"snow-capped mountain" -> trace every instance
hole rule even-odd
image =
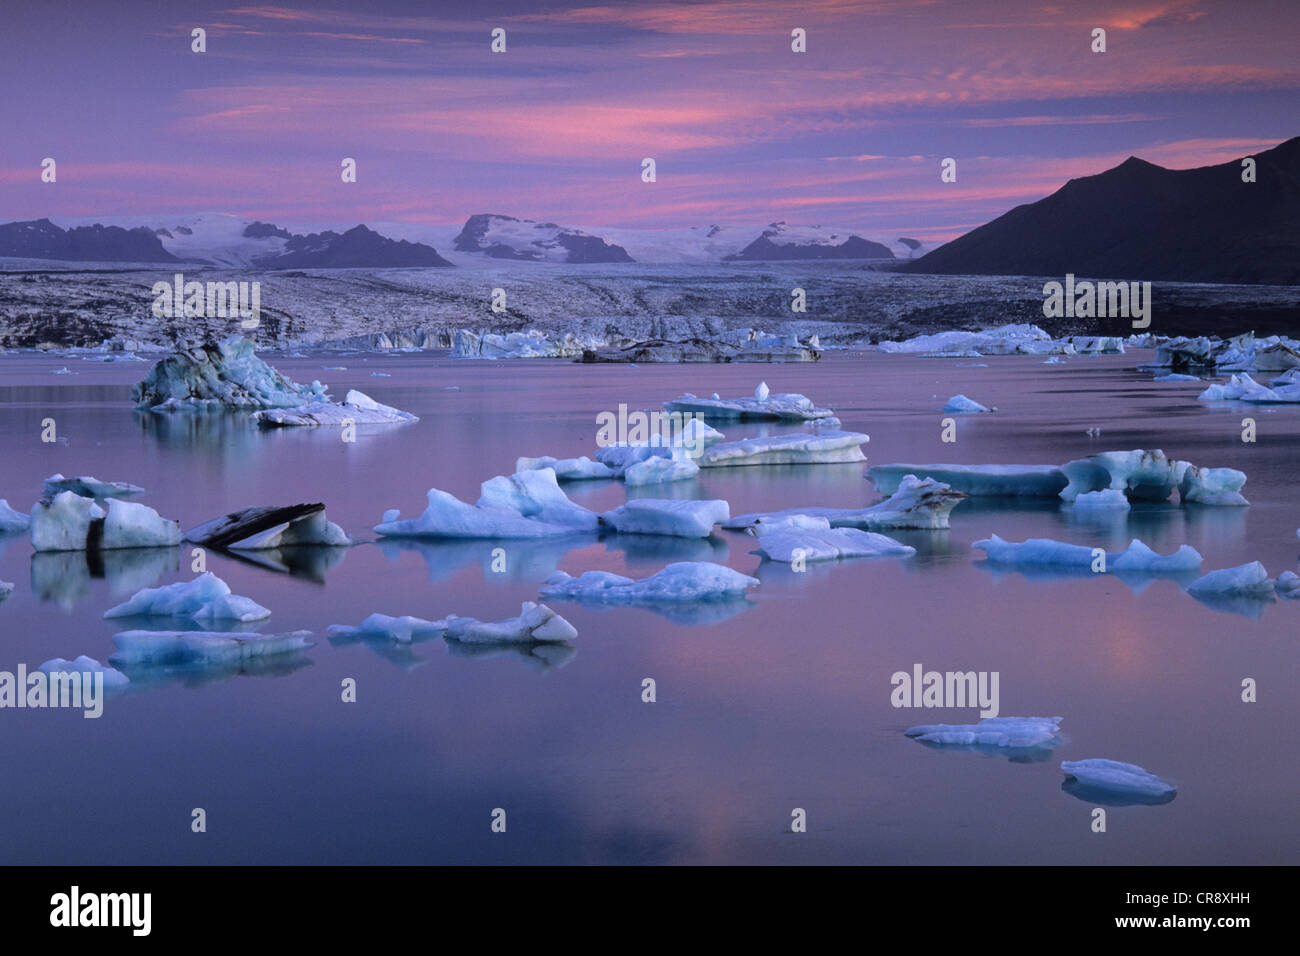
[[[493,214],[477,214],[470,217],[454,242],[455,252],[482,253],[492,258],[573,263],[616,262],[632,262],[632,258],[622,246],[609,243],[599,237],[574,228]]]
[[[770,224],[760,235],[738,252],[725,257],[729,260],[752,261],[804,260],[808,259],[895,259],[893,251],[883,244],[864,239],[860,236],[818,227],[792,227],[783,221]]]

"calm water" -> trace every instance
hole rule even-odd
[[[1298,409],[1215,409],[1196,402],[1197,384],[1158,384],[1132,369],[1148,352],[1046,365],[1032,357],[949,360],[833,353],[816,366],[577,366],[562,362],[466,363],[427,354],[272,358],[293,379],[328,381],[337,397],[351,386],[422,417],[416,426],[366,431],[349,446],[334,432],[293,429],[260,434],[231,416],[144,418],[131,411],[128,388],[148,367],[12,354],[0,359],[0,497],[25,510],[52,471],[131,481],[149,489],[140,500],[186,526],[249,505],[324,500],[330,519],[365,537],[387,507],[418,514],[430,485],[474,501],[480,480],[513,470],[515,456],[590,454],[598,410],[651,407],[682,392],[748,395],[759,380],[836,408],[846,428],[869,432],[868,460],[1057,463],[1095,451],[1159,446],[1172,457],[1246,470],[1250,509],[1141,508],[1122,518],[1074,522],[1053,505],[960,505],[948,532],[896,534],[919,550],[913,559],[848,560],[799,573],[758,562],[752,538],[724,531],[705,543],[629,537],[536,544],[505,543],[508,573],[490,573],[488,543],[359,546],[294,576],[209,553],[208,569],[274,612],[261,631],[311,629],[319,644],[286,673],[235,676],[194,686],[171,682],[110,701],[99,721],[68,711],[0,711],[0,863],[756,862],[761,863],[1295,863],[1300,827],[1295,814],[1299,604],[1272,604],[1258,618],[1207,608],[1164,579],[1136,590],[1118,579],[995,575],[976,562],[969,543],[994,532],[1012,541],[1039,535],[1118,550],[1136,535],[1163,553],[1188,542],[1204,554],[1206,570],[1260,559],[1273,575],[1296,567]],[[605,569],[641,577],[676,559],[713,559],[762,579],[748,607],[727,618],[679,622],[649,611],[554,604],[580,631],[572,658],[546,661],[512,652],[455,657],[440,640],[401,650],[329,643],[329,624],[355,624],[370,613],[509,618],[551,570]],[[23,537],[0,543],[0,578],[18,585],[0,609],[0,670],[83,653],[105,661],[116,628],[100,615],[138,588],[190,579],[188,549],[115,555],[92,573],[81,555],[37,557]],[[975,711],[892,709],[889,676],[917,662],[932,670],[1000,671],[1003,715],[1063,715],[1067,740],[1044,762],[930,749],[902,736],[911,723],[974,722]],[[733,513],[798,505],[859,506],[877,499],[860,465],[710,470],[672,495],[728,499]],[[1170,805],[1111,808],[1107,834],[1090,833],[1091,804],[1063,791],[1059,761],[1090,757],[1131,761],[1181,785]],[[941,445],[938,407],[957,391],[1000,409],[992,416],[962,417],[957,445]],[[604,510],[625,500],[621,483],[568,484],[579,503]],[[1240,442],[1243,413],[1259,421],[1259,443]],[[42,418],[55,417],[61,442],[39,442]],[[1242,678],[1259,681],[1259,703],[1240,703]],[[808,833],[789,833],[792,808],[808,811]],[[494,807],[508,810],[507,834],[489,832]],[[207,810],[208,833],[189,832],[193,807]],[[340,702],[340,681],[356,678],[359,702]],[[657,681],[658,702],[641,703],[642,678]],[[757,425],[724,428],[730,438],[759,433]]]

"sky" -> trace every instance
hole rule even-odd
[[[264,5],[176,0],[4,0],[0,37],[0,220],[83,216],[178,215],[212,211],[286,223],[459,223],[473,213],[497,213],[573,225],[668,229],[714,224],[821,224],[940,242],[1133,155],[1178,169],[1229,161],[1300,134],[1300,2],[1264,0],[951,0],[753,0],[534,2],[475,0]],[[957,182],[940,182],[944,158],[956,159]],[[357,182],[341,181],[343,158],[356,159]],[[41,182],[41,161],[57,162],[57,182]],[[490,52],[492,29],[505,30],[506,52]],[[190,49],[195,27],[206,30],[206,53]],[[656,182],[642,182],[642,160],[655,159]],[[1091,51],[1095,28],[1106,30],[1106,53]],[[790,49],[795,28],[806,31],[806,53]]]

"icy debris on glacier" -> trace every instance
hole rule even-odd
[[[88,476],[66,477],[58,472],[43,480],[43,497],[52,498],[63,491],[69,491],[79,496],[95,499],[119,498],[135,496],[143,493],[145,489],[139,486],[124,482],[107,482]]]
[[[1007,542],[995,534],[990,538],[973,542],[972,547],[986,551],[987,560],[993,564],[1068,567],[1091,570],[1098,557],[1092,548],[1043,538],[1029,539],[1023,542]],[[1126,551],[1105,553],[1105,570],[1109,572],[1162,573],[1174,573],[1198,569],[1203,559],[1193,547],[1183,545],[1171,555],[1159,555],[1139,539],[1133,539]]]
[[[254,506],[213,519],[190,529],[183,534],[186,541],[211,547],[238,550],[265,550],[302,545],[346,546],[354,542],[339,526],[327,520],[322,502],[282,507]]]
[[[1177,790],[1175,785],[1165,781],[1141,767],[1113,760],[1093,758],[1077,761],[1063,761],[1060,768],[1066,776],[1077,780],[1082,784],[1102,790],[1120,793],[1129,793],[1157,797],[1172,796]]]
[[[949,514],[956,505],[969,496],[952,490],[947,484],[930,479],[906,475],[900,480],[897,490],[887,499],[875,505],[861,509],[848,509],[817,507],[792,508],[774,512],[752,513],[734,517],[720,524],[726,529],[741,530],[752,526],[759,520],[801,515],[826,519],[832,527],[853,527],[866,530],[911,529],[929,530],[949,528]]]
[[[1063,717],[996,717],[984,718],[975,724],[963,725],[938,724],[913,726],[904,731],[905,735],[925,743],[948,746],[974,746],[1008,748],[1040,748],[1053,746],[1060,742],[1060,725]]]
[[[415,422],[419,420],[417,416],[378,402],[356,389],[348,391],[343,403],[339,404],[326,400],[318,400],[295,407],[266,409],[255,412],[253,418],[262,427],[271,427],[343,425],[349,423],[356,425],[391,424]]]
[[[705,601],[734,598],[744,595],[747,589],[760,585],[757,579],[712,562],[679,562],[668,565],[653,575],[639,580],[603,571],[588,571],[575,578],[562,571],[557,571],[545,580],[539,590],[543,596],[593,603],[632,605]]]
[[[631,499],[627,503],[600,516],[600,523],[622,533],[663,535],[679,537],[706,537],[711,534],[714,525],[729,519],[729,504],[723,500]]]
[[[768,559],[782,563],[809,562],[854,557],[895,556],[905,557],[915,554],[915,549],[884,535],[847,527],[832,528],[827,519],[801,515],[769,519],[760,519],[747,530],[757,537],[761,553]]]
[[[785,464],[806,464],[860,462],[867,460],[859,447],[870,439],[866,434],[833,430],[809,433],[758,437],[714,444],[705,450],[697,461],[701,468],[716,467]]]
[[[192,580],[155,588],[146,588],[136,593],[127,601],[103,613],[105,619],[140,616],[186,618],[199,623],[225,621],[249,622],[268,618],[271,612],[248,598],[232,594],[228,585],[210,571]]]
[[[117,649],[108,660],[114,666],[129,665],[225,665],[245,663],[260,657],[297,652],[315,646],[308,639],[310,631],[303,631],[266,635],[254,633],[216,633],[196,631],[163,631],[133,630],[114,635],[113,640]]]

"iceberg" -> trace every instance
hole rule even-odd
[[[107,503],[107,513],[102,526],[102,536],[98,543],[100,549],[168,547],[179,544],[181,540],[181,531],[178,521],[163,518],[153,509],[141,504],[127,502],[111,498]],[[88,540],[88,549],[93,543]]]
[[[453,616],[445,619],[447,639],[467,644],[562,643],[576,638],[578,632],[568,621],[544,604],[526,601],[522,604],[520,616],[502,622],[486,623],[476,619]]]
[[[264,619],[270,616],[271,612],[248,598],[232,594],[228,585],[213,573],[207,572],[192,580],[139,591],[127,601],[108,610],[102,615],[106,619],[138,616],[183,618],[202,623],[228,621],[244,623]]]
[[[963,394],[959,394],[950,398],[941,409],[943,412],[964,414],[990,412],[996,410],[983,405],[969,398]]]
[[[1275,581],[1269,578],[1264,565],[1257,561],[1235,567],[1211,571],[1190,584],[1187,589],[1193,596],[1257,598],[1263,600],[1271,600],[1275,593]]]
[[[0,499],[0,535],[25,532],[29,529],[31,520],[29,515],[17,511],[10,507],[6,499]]]
[[[111,667],[107,667],[96,660],[82,654],[72,661],[62,658],[56,658],[43,662],[37,669],[47,674],[75,673],[88,675],[103,674],[103,685],[105,689],[119,690],[128,686],[130,682],[126,675]]]
[[[1208,402],[1234,401],[1251,404],[1285,404],[1300,403],[1300,384],[1284,384],[1272,389],[1257,382],[1245,372],[1232,375],[1227,383],[1210,385],[1198,396],[1198,400]]]
[[[546,578],[539,590],[543,596],[583,602],[622,605],[639,605],[727,600],[742,597],[748,589],[760,585],[757,579],[712,562],[679,562],[668,565],[653,575],[639,580],[604,571],[588,571],[575,578],[560,570]]]
[[[133,398],[137,405],[160,411],[202,407],[263,409],[272,408],[293,408],[311,403],[328,401],[327,389],[315,380],[309,387],[292,382],[255,355],[255,343],[247,337],[235,336],[216,343],[208,343],[183,349],[157,362],[143,381],[134,387]]]
[[[1227,468],[1201,468],[1188,462],[1168,459],[1162,450],[1137,450],[1104,452],[1067,463],[1061,467],[1070,482],[1059,494],[1067,502],[1073,502],[1081,495],[1104,490],[1118,491],[1130,500],[1165,501],[1176,487],[1182,503],[1234,506],[1250,503],[1239,493],[1247,478],[1244,472]]]
[[[1079,761],[1063,761],[1060,768],[1066,776],[1099,791],[1172,799],[1177,789],[1175,785],[1165,781],[1139,766],[1112,760],[1092,758]]]
[[[537,470],[548,468],[555,472],[557,481],[567,481],[614,478],[616,473],[606,465],[586,457],[559,459],[547,456],[533,458],[521,457],[516,460],[515,471],[520,472]]]
[[[809,562],[855,557],[894,556],[906,557],[915,554],[916,549],[881,534],[848,527],[832,528],[828,520],[824,518],[797,515],[768,520],[761,519],[747,530],[757,537],[761,554],[768,559],[782,563]]]
[[[447,630],[447,621],[430,621],[411,616],[393,617],[375,612],[366,618],[356,627],[332,625],[327,630],[332,643],[337,639],[344,642],[351,640],[385,640],[400,644],[409,644],[413,642],[443,636]]]
[[[309,630],[270,635],[251,633],[214,633],[198,631],[163,631],[131,630],[114,635],[113,640],[117,649],[108,660],[114,666],[129,665],[171,666],[180,665],[218,666],[243,664],[262,657],[293,653],[312,647]]]
[[[795,393],[772,393],[763,382],[756,390],[753,398],[722,399],[716,396],[705,399],[688,392],[674,400],[664,402],[663,406],[667,411],[697,414],[706,419],[721,421],[789,421],[800,422],[828,418],[834,414],[832,410],[817,407],[806,396]]]
[[[354,388],[348,392],[342,405],[323,399],[294,407],[265,409],[254,413],[253,418],[262,427],[314,426],[342,426],[349,423],[356,425],[392,424],[415,422],[419,420],[417,416],[380,403]]]
[[[971,547],[985,550],[988,562],[995,564],[1064,567],[1091,570],[1096,557],[1093,548],[1043,538],[1029,539],[1023,542],[1006,542],[995,534],[990,538],[974,542]],[[1198,569],[1203,560],[1200,554],[1189,545],[1183,545],[1171,555],[1159,555],[1138,539],[1133,539],[1126,551],[1105,553],[1105,571],[1110,572],[1126,572],[1156,574],[1176,573]]]
[[[585,351],[593,351],[608,345],[605,340],[588,335],[580,336],[568,332],[555,341],[539,330],[530,330],[502,335],[494,333],[480,333],[461,328],[455,332],[451,354],[451,358],[470,359],[562,358],[581,357]]]
[[[478,505],[470,505],[439,489],[430,489],[427,494],[428,507],[420,517],[400,520],[400,512],[391,508],[374,528],[377,534],[393,537],[492,538],[531,538],[560,536],[597,530],[601,520],[596,514],[570,501],[559,488],[553,471],[548,468],[495,477],[482,483]]]
[[[36,551],[62,551],[85,550],[92,523],[101,522],[106,513],[93,499],[82,497],[68,490],[59,494],[49,501],[39,501],[33,506],[30,518],[31,543]]]
[[[752,438],[714,444],[704,451],[698,460],[699,467],[749,466],[756,465],[861,462],[867,460],[859,447],[870,438],[861,433],[832,430],[805,434],[792,434]]]
[[[652,457],[630,465],[623,471],[623,479],[628,487],[637,487],[695,479],[699,473],[701,467],[689,458],[671,457]]]
[[[993,747],[1014,749],[1052,747],[1060,742],[1060,725],[1063,717],[998,717],[984,718],[975,724],[963,725],[938,724],[913,726],[904,731],[906,736],[932,745]]]
[[[105,482],[90,476],[82,476],[67,478],[57,472],[43,481],[43,497],[52,498],[62,492],[69,491],[81,497],[103,500],[103,499],[135,496],[144,493],[144,488],[129,483],[121,482]]]
[[[930,479],[907,475],[901,480],[897,489],[889,498],[875,505],[862,509],[846,509],[819,507],[792,508],[774,512],[751,513],[734,517],[721,523],[722,527],[731,530],[744,530],[763,520],[800,515],[827,519],[831,528],[852,527],[867,530],[931,530],[948,528],[950,511],[968,495],[954,491],[946,484]]]
[[[894,494],[907,477],[927,478],[947,484],[952,490],[971,496],[1018,497],[1056,497],[1067,484],[1067,479],[1059,467],[1039,465],[887,464],[870,467],[867,473],[878,491],[884,494]]]
[[[1250,504],[1239,492],[1247,478],[1244,472],[1229,468],[1202,468],[1186,463],[1179,463],[1186,466],[1178,485],[1180,502],[1218,506],[1244,506]]]
[[[622,533],[665,535],[680,537],[706,537],[711,534],[714,525],[726,521],[730,516],[728,502],[719,500],[631,499],[624,505],[600,515],[600,523]]]
[[[1008,324],[994,329],[977,331],[949,331],[915,336],[900,342],[881,342],[877,347],[878,351],[889,353],[920,354],[939,356],[972,357],[993,355],[1030,354],[1074,354],[1073,344],[1065,340],[1053,340],[1049,334],[1038,326],[1029,324]]]
[[[184,540],[213,548],[241,550],[269,550],[287,546],[312,545],[345,546],[354,542],[339,526],[326,519],[323,503],[309,503],[284,507],[249,507],[200,524],[183,533]]]
[[[112,499],[106,502],[107,511],[92,499],[64,490],[51,499],[42,499],[33,506],[30,521],[31,540],[35,551],[68,551],[170,546],[180,543],[179,522],[161,518],[154,510],[143,505]]]

